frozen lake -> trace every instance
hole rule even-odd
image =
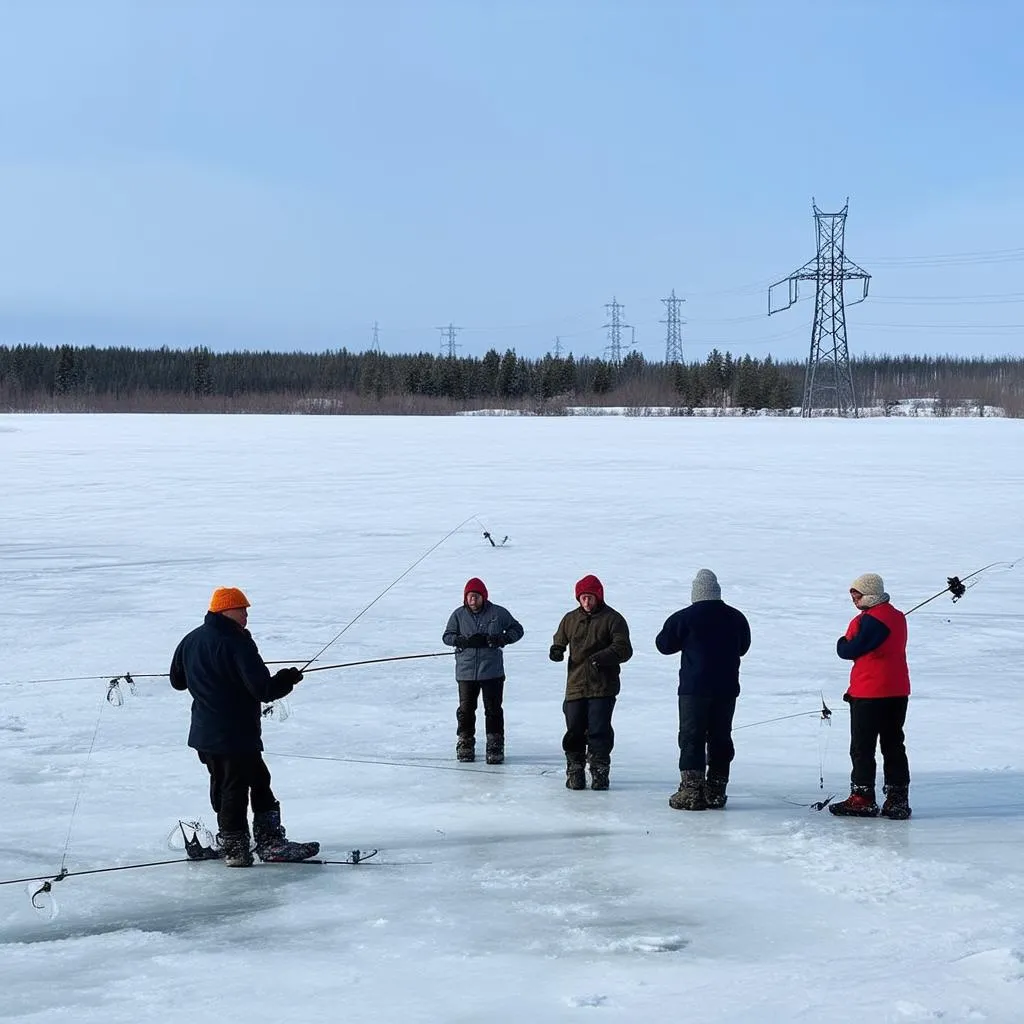
[[[1024,1013],[1024,566],[989,570],[958,604],[945,595],[909,617],[912,691],[908,720],[912,821],[840,820],[807,805],[848,791],[847,667],[833,650],[852,613],[846,589],[857,574],[876,570],[904,611],[940,590],[948,577],[1024,555],[1024,422],[1011,420],[558,419],[0,415],[0,804],[4,809],[0,872],[4,879],[174,858],[166,837],[179,817],[211,820],[204,770],[186,744],[190,702],[160,678],[180,637],[199,623],[215,585],[241,586],[251,599],[249,626],[265,659],[308,659],[451,531],[455,531],[365,612],[324,655],[325,664],[443,650],[439,637],[468,577],[477,575],[526,628],[524,641],[506,650],[506,765],[458,765],[454,759],[456,687],[449,657],[310,673],[263,731],[288,834],[321,841],[325,858],[379,846],[377,862],[360,867],[175,865],[65,879],[53,887],[57,913],[33,911],[25,884],[0,887],[0,1019],[24,1022],[253,1021],[454,1022],[691,1020],[697,1022],[1021,1021]],[[657,655],[652,641],[667,615],[688,602],[692,576],[702,565],[717,571],[725,599],[748,614],[754,643],[743,665],[729,806],[723,812],[677,813],[666,802],[676,786],[676,659]],[[561,707],[566,668],[546,659],[552,633],[588,571],[630,623],[636,655],[623,669],[609,792],[565,791]],[[105,680],[32,682],[129,672],[139,677],[120,708],[107,703]],[[830,725],[814,715],[823,696],[835,713]],[[482,529],[510,541],[492,549]]]

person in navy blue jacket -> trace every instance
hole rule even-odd
[[[735,753],[731,735],[736,700],[740,691],[739,677],[740,661],[749,649],[751,641],[749,624],[743,613],[722,601],[719,581],[711,570],[701,569],[693,580],[690,606],[671,614],[655,641],[658,652],[667,655],[681,653],[678,690],[680,787],[668,800],[673,809],[699,810],[724,807],[731,763]]]
[[[308,859],[320,851],[318,842],[298,843],[287,840],[281,821],[279,804],[271,788],[271,776],[262,755],[261,702],[270,702],[288,695],[304,675],[297,667],[282,668],[272,676],[246,626],[249,602],[245,594],[235,587],[219,587],[214,591],[203,624],[186,635],[174,650],[169,675],[173,689],[189,692],[193,700],[188,745],[196,750],[210,777],[210,801],[219,823],[217,851],[228,867],[247,867],[253,864],[248,823],[250,800],[253,812],[253,833],[257,855],[264,861],[291,861]]]

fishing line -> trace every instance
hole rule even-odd
[[[433,552],[468,523],[476,519],[476,515],[471,515],[457,526],[451,530],[425,552],[350,620],[338,633],[301,667],[300,671],[305,672],[308,667],[328,650],[343,634],[392,589],[411,572]]]

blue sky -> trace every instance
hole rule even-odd
[[[580,356],[605,350],[605,304],[617,297],[646,357],[664,356],[664,296],[684,297],[684,352],[699,359],[712,347],[803,359],[808,348],[813,288],[795,309],[767,318],[766,286],[814,256],[811,196],[829,212],[850,199],[846,252],[873,275],[870,299],[849,312],[850,352],[1024,353],[1024,5],[1007,2],[612,2],[608,0],[444,0],[352,2],[9,2],[0,39],[0,341],[305,349],[368,348],[375,320],[384,351],[439,351],[438,326],[455,322],[465,355],[510,347],[535,356],[560,343]]]

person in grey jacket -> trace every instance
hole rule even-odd
[[[475,729],[478,698],[483,695],[486,736],[486,763],[501,764],[504,760],[504,719],[502,706],[505,677],[502,648],[518,641],[525,634],[522,625],[503,607],[488,600],[488,591],[481,579],[473,577],[464,586],[463,605],[452,612],[442,637],[443,644],[456,648],[455,671],[459,690],[456,755],[459,761],[471,762],[475,761]]]

